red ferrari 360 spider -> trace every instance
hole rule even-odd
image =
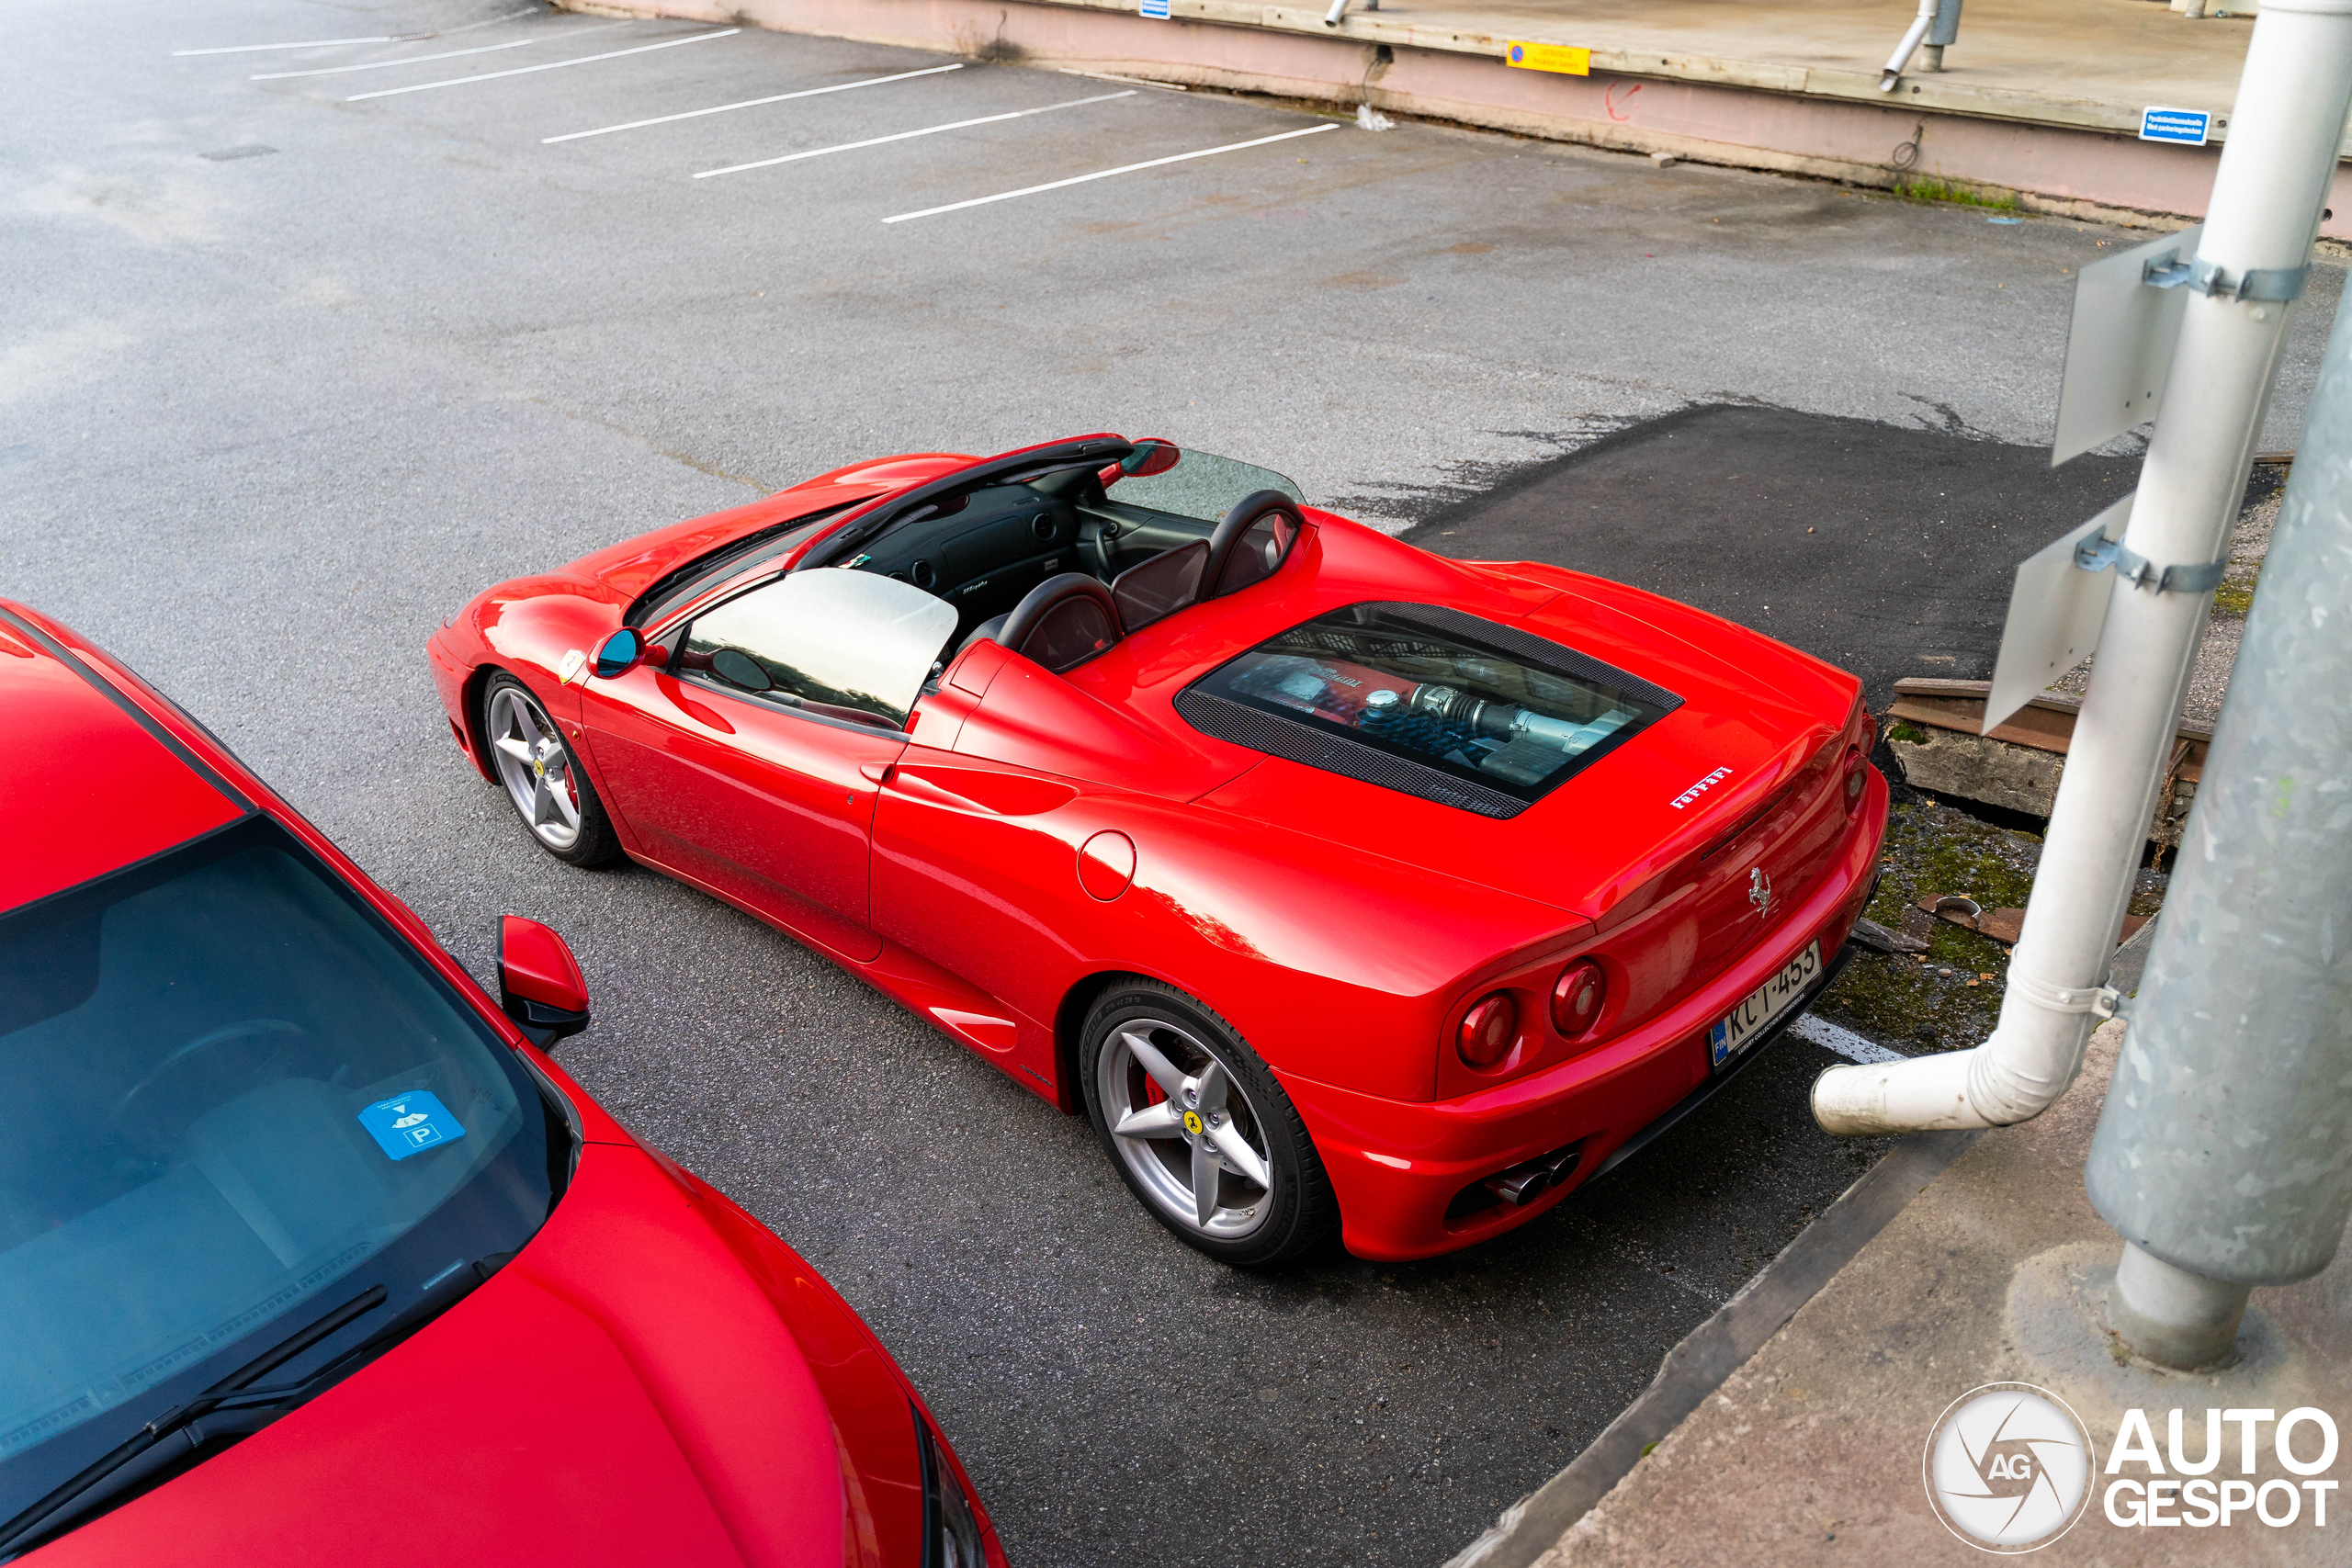
[[[1094,434],[997,456],[911,455],[836,470],[750,505],[673,525],[483,592],[429,640],[454,738],[551,853],[582,865],[628,854],[775,924],[866,979],[1067,1111],[1086,1111],[1122,1179],[1170,1230],[1214,1258],[1259,1265],[1294,1255],[1337,1224],[1350,1250],[1381,1259],[1434,1255],[1521,1224],[1703,1100],[1826,986],[1870,886],[1887,802],[1857,680],[1767,637],[1657,597],[1551,566],[1449,561],[1314,507],[1280,475],[1158,442]]]
[[[728,1199],[625,1133],[538,1048],[589,1023],[582,972],[552,930],[506,916],[495,1003],[419,924],[186,714],[69,629],[0,600],[0,818],[9,826],[0,890],[0,1562],[28,1552],[45,1568],[322,1562],[347,1565],[588,1562],[1002,1568],[1004,1557],[953,1455],[888,1352],[805,1261]]]

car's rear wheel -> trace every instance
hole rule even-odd
[[[616,833],[585,771],[582,769],[542,705],[519,680],[503,672],[493,677],[483,691],[482,726],[491,762],[523,823],[542,848],[574,865],[595,866],[619,858],[622,852]]]
[[[1159,982],[1138,978],[1116,983],[1091,1009],[1081,1039],[1080,1065],[1089,1114],[1115,1168],[1149,1211],[1182,1239],[1212,1258],[1238,1266],[1267,1266],[1291,1259],[1323,1241],[1338,1216],[1328,1177],[1294,1106],[1261,1060],[1225,1021],[1194,998]]]

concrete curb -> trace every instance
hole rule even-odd
[[[1504,1513],[1496,1526],[1446,1564],[1444,1568],[1529,1568],[1663,1439],[1773,1337],[1890,1222],[1981,1135],[1973,1131],[1921,1134],[1906,1137],[1849,1190],[1723,1308],[1668,1352],[1651,1385],[1561,1472]]]

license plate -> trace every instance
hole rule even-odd
[[[1818,941],[1811,943],[1709,1031],[1711,1066],[1718,1070],[1757,1040],[1778,1019],[1798,1005],[1821,969]]]

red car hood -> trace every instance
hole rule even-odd
[[[808,1366],[776,1311],[678,1187],[636,1147],[591,1144],[550,1223],[497,1275],[401,1346],[250,1439],[35,1553],[41,1565],[334,1562],[409,1568],[422,1562],[814,1564],[843,1562],[843,1484],[833,1426]]]

